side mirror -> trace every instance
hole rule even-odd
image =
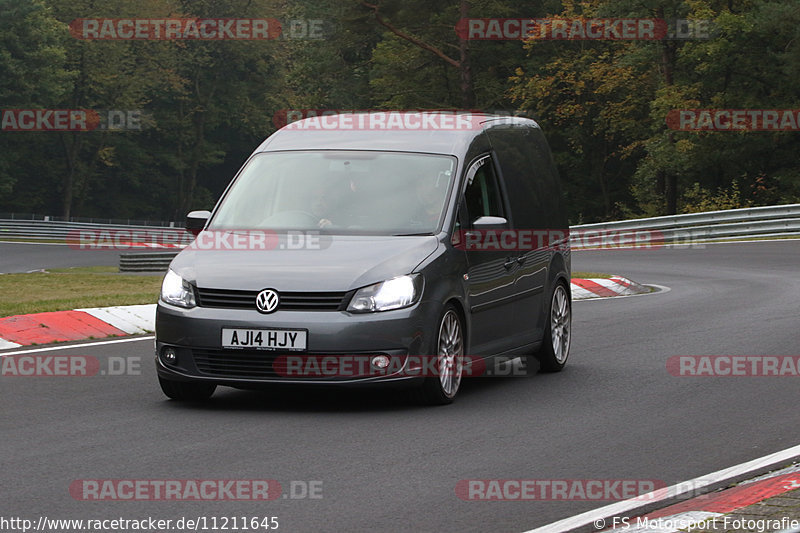
[[[471,229],[480,231],[485,230],[492,230],[507,229],[508,225],[507,219],[503,217],[489,216],[482,216],[473,221]]]
[[[189,212],[186,217],[185,226],[186,230],[193,234],[195,237],[203,230],[211,215],[210,211],[203,210]]]

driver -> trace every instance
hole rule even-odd
[[[351,176],[345,183],[331,188],[325,193],[319,192],[312,201],[312,212],[315,216],[319,216],[318,227],[323,228],[336,224],[340,226],[347,226],[356,223],[355,214],[364,199],[365,193],[361,179]]]
[[[331,208],[329,202],[329,197],[324,194],[322,190],[318,190],[313,194],[310,211],[314,216],[318,218],[317,226],[320,228],[324,228],[333,224],[329,218],[331,212]]]

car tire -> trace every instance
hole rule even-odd
[[[439,321],[434,349],[437,359],[436,369],[438,375],[425,377],[423,384],[419,391],[419,398],[425,405],[445,405],[453,402],[459,390],[463,377],[465,343],[463,321],[454,305],[448,304],[445,309]]]
[[[535,358],[539,360],[540,372],[560,372],[566,364],[568,358],[571,341],[571,303],[565,283],[558,281],[553,289],[550,296],[544,335],[541,347]]]
[[[179,401],[203,401],[208,399],[212,396],[216,389],[216,384],[211,384],[199,382],[182,382],[169,380],[159,377],[159,383],[164,394],[171,399]]]

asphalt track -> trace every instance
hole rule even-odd
[[[83,267],[90,266],[115,266],[119,264],[120,250],[85,250],[75,249],[63,244],[18,243],[0,242],[0,273],[18,273],[51,268]]]
[[[53,353],[141,359],[141,375],[53,378],[0,377],[0,482],[3,494],[0,515],[60,518],[159,518],[245,516],[278,516],[281,531],[523,531],[609,503],[593,501],[466,502],[455,497],[455,485],[462,479],[656,479],[670,485],[798,444],[797,377],[672,377],[666,370],[666,359],[674,355],[798,355],[798,311],[800,243],[786,241],[656,250],[583,251],[574,253],[574,270],[612,272],[642,282],[670,287],[671,291],[642,296],[575,303],[573,347],[567,369],[560,374],[468,380],[454,405],[435,408],[415,406],[390,391],[281,389],[262,393],[220,389],[208,405],[183,405],[163,399],[154,374],[151,340],[68,348]],[[67,489],[74,479],[276,479],[287,489],[290,481],[322,480],[322,499],[279,499],[269,502],[86,502],[73,499]]]

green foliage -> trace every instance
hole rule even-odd
[[[687,213],[696,213],[750,207],[751,203],[743,199],[737,182],[734,180],[728,189],[719,188],[715,193],[701,187],[699,183],[695,182],[688,188],[684,192],[682,199],[682,212]]]
[[[22,2],[15,0],[0,0],[0,105],[3,109],[51,107],[58,103],[60,97],[68,91],[73,73],[66,67],[65,25],[57,20],[43,0],[33,0]],[[0,134],[0,198],[9,198],[20,176],[16,169],[26,162],[28,138]]]
[[[766,0],[511,0],[233,0],[0,0],[0,108],[145,110],[147,127],[141,131],[74,133],[0,133],[0,211],[180,220],[188,209],[210,207],[254,146],[275,130],[274,115],[286,109],[384,109],[461,108],[470,100],[477,109],[517,111],[536,118],[546,132],[563,180],[573,223],[732,207],[800,202],[800,132],[689,132],[669,130],[665,116],[676,109],[797,109],[800,87],[800,11],[795,3]],[[710,39],[648,41],[480,41],[460,42],[454,28],[464,7],[470,17],[609,17],[713,19],[713,32]],[[71,37],[67,26],[73,19],[97,17],[189,18],[207,17],[323,19],[327,32],[324,40],[228,41],[90,41]]]
[[[73,74],[65,66],[65,57],[66,25],[54,18],[52,11],[43,0],[31,0],[23,2],[16,0],[0,0],[0,100],[6,108],[21,106],[31,107],[53,105],[68,89],[68,84]]]

